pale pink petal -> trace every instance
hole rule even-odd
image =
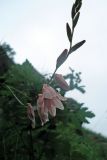
[[[44,105],[44,98],[42,94],[39,94],[37,102],[37,107],[38,113],[40,117],[42,124],[43,125],[49,120],[48,117],[48,110]]]
[[[44,84],[43,87],[42,91],[43,93],[44,98],[52,99],[52,98],[56,96],[56,91],[51,87],[46,84]]]
[[[29,118],[31,122],[32,128],[35,128],[35,116],[34,109],[30,103],[27,103],[28,107],[27,105],[27,112],[28,118]]]
[[[34,110],[31,104],[29,103],[27,103],[28,107],[27,105],[27,114],[29,119],[32,120],[34,118],[35,118]]]
[[[38,95],[37,104],[37,110],[40,110],[43,115],[44,111],[44,98],[42,94],[40,94]]]
[[[40,116],[41,124],[43,125],[47,122],[49,121],[48,115],[48,111],[47,114],[45,111],[44,114],[41,114],[40,110],[38,110],[39,118]]]
[[[52,100],[50,99],[44,99],[44,104],[46,108],[47,108],[49,113],[50,113],[50,115],[54,117],[56,114],[56,107],[52,105],[53,99]]]
[[[55,80],[59,86],[61,88],[66,91],[68,91],[70,89],[69,86],[61,74],[55,74]]]
[[[58,100],[65,101],[68,99],[65,97],[61,96],[61,94],[57,93],[57,97],[60,99]]]
[[[53,100],[45,98],[44,99],[44,104],[45,108],[50,108],[51,106],[51,101]]]
[[[38,113],[42,123],[42,125],[48,121],[49,120],[48,117],[48,113],[53,117],[57,116],[56,115],[56,108],[58,108],[62,110],[64,109],[64,107],[61,101],[65,101],[67,99],[65,98],[55,91],[53,88],[46,84],[43,84],[42,94],[40,94],[38,95],[37,106]]]
[[[56,96],[56,92],[55,89],[54,89],[50,86],[48,86],[49,91],[53,98],[54,97]]]
[[[32,128],[35,128],[35,119],[33,119],[31,124]]]
[[[52,103],[52,107],[58,108],[59,109],[64,110],[64,107],[61,101],[57,98],[53,98]]]
[[[56,107],[54,105],[54,108],[51,104],[51,106],[48,110],[50,115],[53,117],[57,116],[56,115]]]

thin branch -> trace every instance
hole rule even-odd
[[[16,160],[17,150],[19,137],[17,134],[16,144],[15,147],[14,160]]]
[[[9,87],[13,89],[17,92],[21,94],[27,98],[29,98],[29,97],[19,90],[15,88],[12,86],[8,85]]]
[[[3,141],[3,146],[4,156],[4,160],[7,160],[6,151],[5,144],[5,140],[3,136],[3,140],[2,143]]]
[[[36,160],[34,154],[33,139],[32,134],[32,129],[30,125],[29,135],[30,141],[30,153],[29,158],[32,160]]]
[[[56,68],[52,75],[50,80],[49,83],[50,84],[51,84],[54,76],[58,68]]]
[[[15,98],[21,105],[25,106],[25,105],[22,101],[21,103],[21,99],[20,101],[19,99],[14,93],[8,85],[5,85],[10,91]]]

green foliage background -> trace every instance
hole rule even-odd
[[[89,123],[89,118],[93,118],[95,115],[82,103],[80,103],[75,100],[69,97],[65,103],[64,101],[64,111],[57,110],[57,115],[55,119],[50,117],[50,121],[42,127],[36,109],[37,94],[41,92],[42,84],[48,82],[51,77],[47,78],[39,73],[31,64],[27,59],[22,65],[14,63],[13,58],[14,52],[12,48],[6,44],[0,45],[0,109],[0,159],[3,160],[50,160],[107,160],[107,154],[106,150],[107,146],[107,139],[102,136],[97,134],[82,127],[84,123]],[[85,93],[84,87],[80,85],[81,83],[80,73],[75,73],[75,71],[71,69],[71,73],[65,76],[65,79],[69,79],[69,83],[71,87],[71,90],[76,89],[82,93]],[[30,122],[27,116],[27,108],[25,107],[28,102],[32,103],[35,109],[36,119],[36,126],[34,130],[30,126]],[[53,82],[52,85],[54,88],[59,90],[61,94],[65,95],[67,93],[62,90]],[[14,96],[12,92],[24,103],[20,104]]]

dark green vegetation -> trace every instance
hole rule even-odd
[[[57,109],[57,115],[54,119],[50,117],[50,121],[43,126],[41,126],[41,122],[36,109],[36,104],[38,95],[41,91],[43,84],[51,82],[51,86],[60,92],[63,96],[67,93],[58,87],[56,83],[53,80],[54,75],[57,70],[66,60],[71,53],[75,51],[85,43],[85,39],[73,45],[72,43],[74,32],[76,26],[80,15],[80,9],[82,4],[82,0],[76,0],[72,8],[71,15],[72,23],[72,27],[67,23],[66,27],[68,40],[69,40],[70,46],[69,50],[65,48],[62,53],[57,59],[56,67],[54,72],[52,76],[47,78],[41,74],[32,66],[27,59],[22,65],[17,64],[13,61],[13,57],[15,53],[9,45],[5,44],[0,45],[0,160],[107,160],[107,139],[102,136],[87,130],[82,127],[84,123],[89,123],[89,118],[93,118],[95,115],[85,107],[84,103],[80,103],[72,98],[67,98],[67,101],[64,102],[64,110],[62,111]],[[85,93],[84,87],[81,83],[81,73],[77,73],[70,68],[70,73],[63,77],[69,81],[70,91],[76,89],[83,94]],[[35,109],[35,115],[36,125],[34,129],[31,128],[31,123],[27,116],[27,103],[31,103]]]
[[[57,114],[56,118],[49,118],[51,119],[47,124],[42,127],[41,123],[36,110],[35,109],[36,119],[36,125],[35,129],[31,129],[30,123],[27,117],[26,103],[30,102],[34,106],[36,106],[37,96],[40,92],[42,87],[42,84],[48,82],[49,78],[48,79],[39,73],[27,60],[21,65],[14,63],[13,58],[13,51],[8,45],[4,44],[0,46],[0,109],[0,160],[62,160],[107,160],[107,139],[103,137],[85,129],[82,126],[83,123],[89,123],[87,118],[91,118],[95,115],[87,109],[83,103],[80,103],[70,97],[64,104],[64,111],[57,110]],[[82,94],[85,93],[84,87],[80,85],[81,81],[80,77],[80,73],[76,73],[72,70],[69,71],[72,72],[65,76],[65,79],[69,79],[69,83],[72,89],[78,89]],[[57,89],[55,82],[53,82],[52,86]],[[60,90],[61,94],[65,95],[65,91]],[[19,99],[19,100],[14,96],[15,94]]]

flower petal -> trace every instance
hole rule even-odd
[[[51,106],[48,110],[51,116],[54,117],[56,116],[56,107]]]
[[[57,97],[60,99],[58,100],[65,101],[68,99],[65,97],[61,96],[61,94],[57,93]]]
[[[31,122],[32,128],[35,128],[35,116],[34,109],[30,103],[27,103],[28,107],[27,105],[27,112],[28,118],[29,118]]]
[[[39,94],[39,96],[37,102],[37,108],[39,116],[41,120],[43,126],[48,120],[49,122],[48,115],[48,110],[44,105],[44,98],[42,94]]]
[[[42,91],[43,93],[44,98],[52,99],[52,98],[56,96],[56,91],[51,87],[46,84],[44,84],[43,87]]]
[[[53,98],[52,103],[52,107],[59,108],[59,109],[64,110],[64,107],[61,101],[57,98]]]
[[[66,91],[68,91],[70,89],[69,86],[61,74],[55,74],[55,80],[59,86],[61,88]]]
[[[42,123],[43,126],[45,122],[46,123],[49,119],[48,118],[48,113],[53,117],[57,116],[56,115],[56,108],[58,108],[62,110],[64,109],[64,107],[61,101],[63,101],[67,100],[66,98],[62,96],[57,92],[50,86],[47,84],[43,84],[42,94],[40,94],[38,95],[37,106],[38,113]]]

